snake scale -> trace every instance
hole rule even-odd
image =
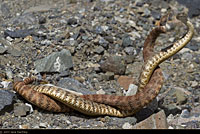
[[[50,111],[59,112],[66,112],[70,111],[69,107],[87,115],[106,115],[122,117],[129,116],[133,114],[145,106],[153,100],[158,94],[161,88],[164,81],[162,71],[158,65],[168,58],[172,56],[182,49],[191,39],[194,32],[194,28],[191,22],[187,20],[186,24],[188,28],[188,31],[184,37],[177,42],[173,44],[173,46],[165,51],[161,51],[160,53],[153,55],[153,49],[155,45],[155,41],[157,37],[158,37],[160,33],[165,33],[167,29],[165,26],[159,26],[153,29],[147,37],[146,41],[145,39],[143,54],[145,64],[144,64],[142,73],[141,73],[139,82],[140,82],[139,88],[139,92],[135,95],[131,96],[125,96],[103,95],[97,95],[99,94],[91,95],[85,95],[79,96],[74,94],[67,91],[63,91],[63,89],[51,86],[39,85],[31,85],[30,83],[36,79],[32,78],[27,78],[23,81],[15,82],[13,88],[16,91],[27,100],[32,103],[39,107]]]

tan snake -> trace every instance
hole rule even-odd
[[[124,96],[102,95],[88,95],[78,96],[58,88],[47,86],[41,85],[37,86],[33,85],[25,85],[29,83],[34,79],[29,78],[24,80],[26,82],[15,82],[14,86],[14,90],[15,90],[24,97],[24,98],[33,103],[34,98],[32,101],[30,93],[28,98],[26,94],[23,94],[23,90],[27,90],[27,92],[33,92],[34,95],[36,90],[38,95],[43,97],[46,96],[46,98],[51,99],[47,96],[49,96],[65,104],[64,107],[61,103],[60,110],[58,108],[53,111],[62,112],[62,108],[69,112],[69,108],[64,108],[67,106],[80,112],[89,115],[108,115],[122,117],[131,115],[146,105],[154,99],[158,94],[160,90],[163,83],[163,77],[162,72],[158,65],[165,60],[176,53],[184,47],[191,39],[193,35],[194,31],[193,25],[187,20],[187,25],[189,29],[186,35],[182,39],[172,45],[174,46],[164,52],[161,52],[153,56],[152,55],[152,49],[147,48],[153,48],[157,37],[160,33],[165,32],[166,28],[163,26],[158,27],[152,30],[152,31],[147,38],[145,42],[143,54],[145,63],[143,71],[140,78],[140,83],[141,83],[139,87],[143,90],[135,95],[131,96]],[[44,101],[42,107],[39,101],[34,101],[34,104],[42,108],[48,110],[52,110],[48,107],[45,107]],[[148,60],[146,60],[145,55],[145,51],[150,54],[146,55],[149,56]],[[57,103],[58,107],[60,103]],[[55,103],[52,105],[56,105]]]

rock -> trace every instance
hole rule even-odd
[[[163,110],[157,113],[152,115],[148,118],[143,121],[140,122],[133,126],[133,129],[166,129],[168,128],[167,119],[166,121],[166,116]]]
[[[1,82],[0,82],[2,86],[3,84],[3,88],[5,88],[5,89],[9,87],[9,85],[13,82],[9,81],[3,81]],[[5,91],[7,91],[6,89]]]
[[[189,8],[188,16],[191,18],[196,16],[200,15],[200,6],[199,8],[200,1],[198,0],[177,0],[178,3],[179,1],[179,3],[184,5],[188,8]]]
[[[14,93],[13,93],[8,90],[0,90],[0,115],[5,113],[6,112],[10,111],[12,109],[13,105],[13,101]]]
[[[46,18],[42,16],[40,16],[39,19],[39,24],[43,24],[46,23]]]
[[[135,1],[136,3],[137,8],[138,7],[142,7],[145,3],[145,2],[141,0],[137,0]]]
[[[193,120],[186,122],[182,123],[182,126],[184,126],[184,128],[189,129],[199,129],[200,125],[199,126],[199,121],[195,120]]]
[[[105,91],[102,89],[101,89],[97,91],[96,94],[105,94]]]
[[[99,40],[99,45],[100,45],[105,48],[109,47],[108,46],[108,41],[107,41],[102,37],[100,37]]]
[[[122,39],[122,46],[125,47],[132,46],[133,45],[133,41],[131,39],[129,35],[124,35],[124,37]]]
[[[135,84],[130,84],[129,87],[128,91],[126,92],[126,96],[128,96],[135,95],[137,92],[138,86],[134,85]]]
[[[61,72],[66,70],[72,67],[73,67],[72,58],[71,54],[68,50],[64,49],[62,51],[58,52],[54,52],[48,56],[42,59],[40,59],[34,62],[34,66],[35,66],[37,72]]]
[[[161,16],[160,12],[154,11],[151,12],[151,13],[153,17],[157,20],[159,20]]]
[[[80,33],[76,33],[71,36],[71,37],[73,40],[77,40],[80,35]]]
[[[124,59],[127,65],[128,64],[133,63],[135,59],[136,56],[134,55],[128,55],[124,57]]]
[[[20,55],[24,52],[22,51],[21,51],[14,47],[10,46],[7,48],[7,52],[13,56],[17,56],[15,57],[22,56]]]
[[[33,113],[33,108],[31,104],[26,103],[24,104],[30,108],[30,111],[28,112]]]
[[[14,25],[31,25],[35,24],[36,20],[36,18],[34,14],[30,13],[25,13],[19,16],[17,16],[10,20],[12,21],[10,23]]]
[[[39,125],[40,128],[44,128],[48,127],[48,123],[46,122],[42,123],[42,121]]]
[[[169,120],[168,118],[169,124],[170,124],[177,127],[178,129],[179,127],[188,129],[195,128],[199,128],[200,116],[200,109],[199,111],[200,106],[196,106],[198,107],[193,108],[190,112],[186,109],[183,110],[180,116],[176,116],[170,117],[171,119]]]
[[[14,108],[14,115],[17,116],[26,116],[28,111],[29,113],[30,111],[30,107],[22,103],[15,103]]]
[[[103,34],[104,31],[102,27],[100,26],[96,26],[95,33],[98,34]]]
[[[101,46],[99,46],[95,48],[94,52],[98,54],[102,54],[104,52],[104,48]]]
[[[10,14],[10,9],[7,3],[1,3],[0,10],[2,14],[8,17]]]
[[[46,40],[42,40],[40,44],[43,45],[44,45],[48,46],[52,44],[53,43],[49,40],[45,39]]]
[[[114,73],[112,72],[106,72],[102,77],[103,79],[107,81],[112,80],[114,80]]]
[[[114,56],[110,57],[105,61],[102,63],[100,63],[100,67],[104,72],[111,71],[109,72],[114,72],[114,74],[124,74],[126,69],[126,67],[124,63],[122,61],[122,57],[120,56]]]
[[[123,50],[129,55],[135,55],[136,53],[136,51],[134,47],[127,47]]]
[[[46,12],[52,9],[53,8],[55,8],[55,5],[53,4],[43,4],[36,6],[32,6],[24,11],[24,13],[38,12]]]
[[[131,129],[133,126],[129,123],[128,122],[124,123],[124,125],[122,127],[122,129]]]
[[[184,53],[187,53],[192,51],[188,48],[184,48],[180,50],[179,53],[184,55]]]
[[[8,30],[4,31],[4,35],[5,37],[9,36],[13,38],[25,38],[25,37],[33,34],[34,33],[34,29],[26,29],[22,30],[20,29],[18,30],[12,31]]]
[[[0,54],[2,54],[6,52],[7,50],[8,49],[3,46],[0,46]]]
[[[137,78],[139,77],[140,73],[141,70],[140,70],[142,67],[143,63],[141,62],[135,62],[132,64],[128,64],[126,70],[125,74],[127,75],[132,74],[134,74],[134,77]]]
[[[177,99],[177,103],[181,105],[186,103],[187,102],[187,98],[185,96],[184,92],[180,91],[181,90],[176,90],[175,93]]]
[[[120,76],[117,81],[121,87],[122,87],[126,90],[130,89],[129,88],[129,85],[134,83],[135,81],[136,80],[132,77],[126,76]]]
[[[193,88],[198,86],[199,85],[197,81],[191,81],[190,84],[191,82],[191,87],[193,87]]]
[[[77,23],[77,19],[73,18],[69,18],[67,22],[68,25],[76,25]]]
[[[138,120],[134,117],[127,117],[123,118],[111,117],[109,121],[109,124],[112,125],[118,126],[124,128],[124,129],[129,127],[133,128],[131,126],[135,125],[137,121]]]
[[[181,116],[183,118],[188,118],[190,116],[190,112],[186,109],[182,110],[180,117]]]
[[[59,80],[57,84],[59,87],[66,88],[73,91],[78,92],[80,92],[84,94],[95,94],[94,90],[93,92],[86,88],[85,85],[84,85],[78,81],[74,79],[70,78],[64,78],[60,80]]]
[[[111,36],[105,36],[104,39],[110,43],[113,43],[114,41],[113,37]]]
[[[25,125],[19,125],[19,129],[30,129],[30,125],[29,125],[23,124]]]
[[[193,55],[192,54],[187,52],[188,53],[184,53],[181,58],[181,59],[185,59],[189,61],[191,61],[193,59]]]
[[[200,46],[199,42],[195,41],[193,41],[189,42],[186,46],[186,48],[188,48],[193,51],[198,51],[200,47]]]
[[[146,9],[145,7],[143,16],[145,17],[149,17],[151,15],[151,11],[147,8]]]
[[[6,76],[9,78],[7,79],[12,79],[13,77],[13,72],[9,69],[6,70]]]

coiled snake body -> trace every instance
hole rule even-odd
[[[153,100],[158,94],[161,88],[164,81],[162,71],[158,65],[165,60],[175,54],[185,46],[191,39],[193,35],[194,31],[193,26],[191,22],[187,21],[187,26],[189,29],[185,36],[177,42],[173,44],[171,48],[166,51],[161,52],[153,56],[153,49],[155,45],[155,41],[159,34],[166,32],[166,26],[159,26],[152,30],[145,41],[144,46],[143,54],[145,63],[140,78],[139,92],[135,95],[131,96],[124,96],[104,95],[100,95],[96,94],[92,95],[85,95],[79,96],[69,92],[64,91],[60,88],[42,85],[29,85],[35,78],[28,78],[21,82],[15,82],[13,88],[16,91],[25,98],[25,99],[41,108],[51,111],[58,112],[66,112],[70,111],[69,107],[87,115],[106,115],[122,117],[129,116],[133,114],[145,106]]]

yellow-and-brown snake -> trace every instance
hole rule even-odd
[[[31,85],[30,83],[36,79],[34,78],[27,78],[23,81],[14,83],[13,89],[30,102],[43,109],[55,112],[66,112],[70,111],[69,107],[70,108],[78,111],[87,115],[93,116],[98,115],[106,115],[122,117],[133,115],[136,112],[151,102],[158,94],[163,84],[164,80],[162,72],[158,65],[167,59],[175,54],[179,51],[191,40],[194,33],[194,28],[191,22],[187,20],[186,22],[185,22],[188,28],[188,31],[183,38],[173,44],[173,46],[165,51],[162,51],[157,54],[154,54],[153,49],[155,45],[156,38],[158,37],[160,33],[165,33],[167,28],[164,26],[159,26],[153,29],[147,37],[145,41],[143,51],[144,63],[143,69],[140,76],[139,85],[139,91],[136,95],[128,96],[101,95],[101,94],[84,95],[80,96],[61,89],[56,87],[51,86],[39,85]]]

